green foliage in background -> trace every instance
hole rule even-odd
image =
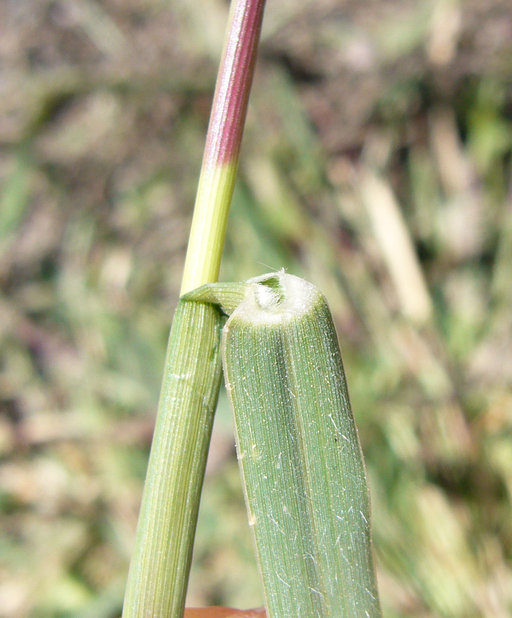
[[[344,2],[269,2],[220,280],[240,281],[281,266],[312,281],[326,293],[341,337],[353,406],[369,473],[381,600],[385,616],[507,616],[512,610],[512,333],[511,326],[512,212],[511,208],[512,94],[510,90],[512,9],[500,1]],[[172,309],[177,299],[210,102],[226,17],[226,4],[220,0],[197,3],[152,0],[52,2],[3,3],[0,22],[4,71],[0,108],[0,616],[106,618],[119,616],[152,430]],[[223,394],[214,430],[189,591],[189,605],[227,604],[243,608],[263,602],[235,459],[230,414]]]

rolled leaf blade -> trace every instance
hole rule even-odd
[[[380,611],[372,557],[369,501],[364,463],[350,404],[340,351],[332,318],[324,297],[313,285],[282,271],[253,280],[244,299],[234,311],[224,327],[223,358],[226,385],[234,412],[238,452],[250,522],[253,528],[269,617],[280,618],[292,616],[325,617],[380,616]]]

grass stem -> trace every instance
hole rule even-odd
[[[180,300],[172,324],[157,419],[138,524],[135,549],[130,566],[122,618],[142,618],[157,617],[181,618],[183,614],[200,498],[214,413],[221,380],[220,335],[223,319],[217,309],[210,305]],[[216,281],[220,265],[228,213],[233,191],[240,147],[265,0],[235,0],[232,5],[228,30],[213,103],[182,283],[182,294],[205,283]]]

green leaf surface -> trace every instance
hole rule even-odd
[[[314,286],[298,278],[281,272],[254,280],[244,300],[232,314],[224,329],[223,358],[226,383],[234,411],[238,451],[249,514],[249,523],[253,527],[269,616],[279,618],[294,616],[323,617],[379,616],[380,612],[372,557],[369,500],[363,458],[351,410],[339,346],[331,315],[324,298]]]

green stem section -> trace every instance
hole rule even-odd
[[[180,300],[171,329],[157,419],[137,530],[135,549],[130,566],[122,618],[181,618],[183,614],[197,517],[215,408],[221,380],[220,333],[224,319],[218,309],[210,305]],[[199,183],[182,284],[182,294],[196,287],[217,280],[223,247],[228,213],[233,191],[240,147],[263,13],[264,0],[233,0],[226,42],[220,67]]]
[[[204,304],[180,301],[175,314],[170,335],[157,420],[137,531],[136,544],[130,568],[123,612],[123,618],[180,617],[183,613],[196,523],[214,412],[221,380],[220,337],[223,320],[216,308]]]
[[[231,6],[229,26],[219,71],[198,188],[182,283],[181,295],[207,283],[216,281],[218,277],[229,208],[233,192],[250,89],[252,81],[265,0],[235,0]]]
[[[208,167],[201,172],[195,205],[190,237],[182,282],[181,295],[206,283],[216,281],[218,276],[225,235],[228,213],[234,187],[237,169],[237,164],[227,164],[222,166]]]

